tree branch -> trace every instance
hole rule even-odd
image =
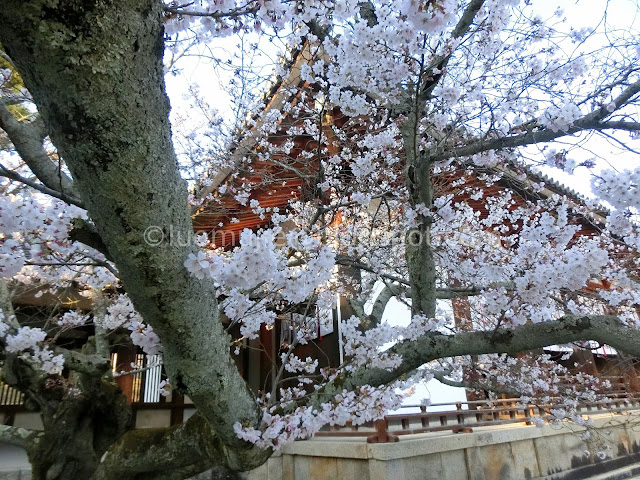
[[[228,11],[204,12],[185,10],[180,8],[165,6],[163,7],[165,12],[170,15],[202,17],[215,18],[217,19],[222,18],[230,18],[234,19],[243,16],[254,14],[261,8],[261,4],[255,1],[253,6],[249,6],[242,8],[235,8]]]
[[[3,278],[0,281],[0,308],[3,312],[5,317],[4,321],[8,323],[12,328],[19,328],[20,326],[15,316],[13,305],[11,299],[11,293],[8,287],[7,280]]]
[[[380,323],[385,310],[388,303],[390,299],[400,294],[403,288],[399,286],[391,286],[386,283],[384,288],[376,298],[374,302],[370,316],[372,318],[376,325]]]
[[[471,390],[489,390],[496,393],[503,393],[515,398],[521,396],[522,392],[512,389],[505,385],[490,385],[489,382],[485,383],[478,381],[455,381],[445,376],[449,373],[442,371],[432,371],[430,372],[436,380],[445,385],[458,388],[463,388]]]
[[[0,48],[0,58],[1,58],[6,61],[9,65],[13,66],[13,62],[9,56]]]
[[[436,298],[438,299],[445,300],[466,297],[481,295],[485,289],[479,287],[475,287],[458,287],[436,288]],[[514,288],[512,284],[506,282],[500,285],[508,291]],[[406,295],[410,297],[410,291]]]
[[[602,122],[596,127],[593,129],[599,130],[603,130],[610,129],[628,131],[632,132],[636,132],[640,131],[640,122],[612,121]]]
[[[2,443],[19,447],[24,449],[28,452],[35,450],[36,444],[43,435],[41,431],[36,431],[23,428],[6,425],[0,425],[0,445]]]
[[[72,227],[69,233],[69,237],[72,241],[76,241],[84,244],[103,254],[107,260],[112,261],[110,254],[100,235],[94,225],[88,221],[79,218],[72,221]]]
[[[452,51],[449,54],[436,56],[426,68],[426,73],[430,76],[430,80],[425,83],[422,88],[422,98],[429,99],[433,90],[444,76],[444,72],[434,74],[434,68],[442,71],[445,69],[453,53]],[[473,22],[475,16],[484,4],[484,0],[472,0],[464,12],[457,24],[452,33],[451,38],[455,40],[459,39],[467,33]]]
[[[409,282],[403,278],[388,274],[382,273],[370,266],[344,255],[336,255],[336,264],[344,266],[353,267],[362,270],[370,272],[392,281],[408,286]]]
[[[344,389],[351,390],[363,385],[386,385],[412,372],[424,364],[437,359],[456,356],[501,353],[513,354],[555,344],[561,344],[579,341],[594,340],[640,358],[640,331],[623,323],[617,316],[609,315],[578,316],[568,315],[554,321],[527,324],[510,329],[502,328],[492,331],[475,331],[446,335],[431,331],[414,341],[407,341],[396,344],[389,352],[402,356],[402,364],[397,368],[390,371],[377,368],[360,368],[352,372],[346,372],[313,395],[316,401],[325,401],[327,395],[332,396]]]
[[[347,296],[347,302],[354,312],[356,316],[362,320],[364,320],[367,316],[364,310],[364,306],[362,302],[351,296]]]
[[[81,208],[85,208],[80,200],[43,185],[37,183],[12,171],[1,165],[0,166],[0,176],[2,176],[21,183],[41,192],[61,200],[69,204],[75,205]]]
[[[245,471],[263,463],[266,458],[271,455],[271,451],[250,447],[240,454],[240,464],[235,464],[231,459],[236,457],[229,456],[224,445],[214,432],[209,423],[197,412],[186,423],[166,428],[134,430],[127,432],[106,454],[91,480],[118,480],[132,477],[136,473],[146,473],[139,478],[168,479],[187,478],[214,467],[239,471]]]
[[[73,181],[50,159],[42,145],[45,136],[44,125],[41,120],[37,119],[30,123],[20,122],[13,116],[2,100],[0,100],[0,126],[7,134],[21,158],[29,167],[35,175],[46,187],[63,195],[69,195],[73,197],[75,193]]]
[[[378,24],[378,20],[377,16],[375,12],[375,7],[371,1],[372,0],[366,0],[368,1],[363,1],[358,4],[359,8],[359,14],[361,18],[367,21],[367,26],[371,28]]]
[[[389,300],[402,294],[407,298],[411,298],[411,289],[404,285],[393,285],[385,284],[384,289],[379,293],[374,302],[371,313],[367,315],[364,310],[364,305],[356,299],[348,296],[347,300],[354,312],[354,314],[367,324],[363,326],[367,329],[374,327],[380,323]],[[477,287],[462,288],[436,288],[435,293],[436,300],[447,300],[464,297],[475,296],[480,295],[484,289]]]
[[[466,157],[491,150],[496,150],[552,141],[554,139],[588,130],[622,129],[629,131],[640,131],[640,124],[633,122],[600,122],[605,118],[613,113],[608,111],[604,106],[575,121],[573,125],[565,131],[554,131],[547,129],[532,131],[518,135],[488,139],[481,139],[463,147],[450,149],[439,153],[435,152],[428,157],[430,161],[440,161],[452,158]],[[631,85],[620,95],[614,100],[617,111],[623,106],[635,95],[640,92],[640,80]]]
[[[97,354],[89,355],[83,354],[79,352],[56,346],[51,349],[57,354],[63,354],[65,367],[71,370],[91,376],[101,376],[110,370],[110,361],[109,359]]]

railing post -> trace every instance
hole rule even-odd
[[[459,425],[464,424],[464,414],[461,413],[457,415],[457,421]],[[462,412],[462,404],[461,402],[457,402],[456,405],[456,409],[458,412]]]
[[[527,425],[532,425],[535,423],[530,419],[535,416],[535,411],[533,406],[531,405],[527,405],[524,410]]]
[[[421,418],[421,422],[422,428],[427,428],[430,426],[429,417],[425,417],[427,416]]]
[[[399,440],[398,436],[396,435],[389,434],[387,430],[388,426],[386,418],[376,420],[375,424],[376,430],[376,434],[372,435],[367,438],[367,443],[377,443],[398,442]]]

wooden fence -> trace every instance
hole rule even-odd
[[[429,406],[446,410],[429,413],[427,405],[404,405],[399,412],[387,415],[382,419],[359,426],[351,425],[329,428],[317,433],[318,437],[366,437],[368,442],[377,443],[397,441],[399,435],[404,435],[443,431],[450,431],[454,433],[472,432],[475,427],[497,426],[517,423],[532,424],[542,421],[550,421],[553,417],[551,410],[562,410],[563,406],[560,398],[553,398],[547,403],[524,403],[518,398],[433,404]],[[640,396],[624,392],[610,395],[594,402],[578,404],[575,412],[579,415],[590,415],[603,412],[620,413],[640,409]],[[402,413],[402,410],[419,409],[419,413]]]

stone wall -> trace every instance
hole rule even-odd
[[[607,471],[618,466],[640,461],[640,430],[630,416],[603,415],[594,420],[594,426],[599,427],[587,440],[583,440],[584,429],[573,426],[514,426],[475,428],[472,433],[435,433],[400,437],[400,442],[368,445],[364,439],[315,439],[288,445],[261,467],[244,475],[247,480],[393,480],[401,478],[407,480],[509,480],[583,478],[599,471]],[[579,468],[582,476],[573,475]],[[602,452],[606,457],[601,459],[597,452]]]

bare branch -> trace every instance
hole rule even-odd
[[[205,12],[201,11],[185,10],[181,8],[164,6],[164,11],[168,14],[172,15],[214,18],[230,18],[232,19],[248,15],[255,14],[262,6],[256,1],[252,6],[248,6],[243,8],[235,8],[228,11]]]
[[[80,200],[43,185],[37,183],[12,171],[1,165],[0,166],[0,176],[2,176],[21,183],[41,192],[61,200],[69,204],[75,205],[81,208],[85,208]]]
[[[588,130],[622,129],[629,131],[640,131],[640,124],[633,122],[600,122],[612,114],[604,106],[574,121],[574,125],[565,131],[559,130],[544,129],[531,131],[518,135],[488,139],[481,139],[463,147],[450,149],[442,152],[433,152],[428,159],[432,161],[440,161],[455,157],[466,157],[490,150],[496,150],[552,141],[558,138]],[[613,102],[618,110],[640,91],[640,80],[631,85],[621,94]]]
[[[142,368],[127,371],[117,372],[112,376],[116,378],[142,373],[163,365],[162,361],[157,363],[154,363]]]
[[[477,296],[482,294],[487,289],[476,286],[469,287],[458,287],[436,288],[436,299],[451,299],[464,297]],[[513,290],[514,287],[512,283],[508,282],[503,282],[505,283],[494,284],[489,288],[494,288],[498,287],[503,288],[508,291]],[[406,295],[410,297],[410,292]]]
[[[11,113],[2,98],[0,102],[0,127],[6,132],[19,155],[42,183],[50,189],[65,194],[75,195],[73,182],[49,157],[43,147],[42,143],[45,136],[44,125],[41,120],[36,120],[30,123],[18,121]]]
[[[107,248],[97,230],[93,224],[85,220],[77,218],[73,220],[73,225],[69,233],[69,238],[73,241],[78,241],[88,246],[101,253],[110,261],[112,260]]]
[[[593,129],[600,130],[613,129],[634,132],[640,131],[640,122],[612,121],[604,122],[599,124],[597,128]]]
[[[403,288],[399,286],[393,286],[386,284],[384,288],[380,293],[375,300],[370,317],[374,320],[375,324],[379,324],[381,322],[383,314],[390,299],[400,294]]]
[[[480,382],[468,381],[455,381],[447,377],[448,372],[438,371],[431,371],[432,374],[436,380],[445,385],[472,390],[490,390],[496,393],[503,393],[516,398],[521,396],[522,392],[519,392],[504,385],[499,385]]]
[[[35,262],[27,261],[24,265],[45,267],[50,266],[79,266],[83,267],[86,266],[99,267],[103,267],[107,268],[109,265],[104,262],[67,262],[63,261],[59,262]]]
[[[336,255],[336,264],[345,266],[353,267],[362,270],[377,274],[382,278],[385,278],[403,285],[409,285],[408,281],[400,277],[380,272],[374,268],[349,257],[344,255]]]

